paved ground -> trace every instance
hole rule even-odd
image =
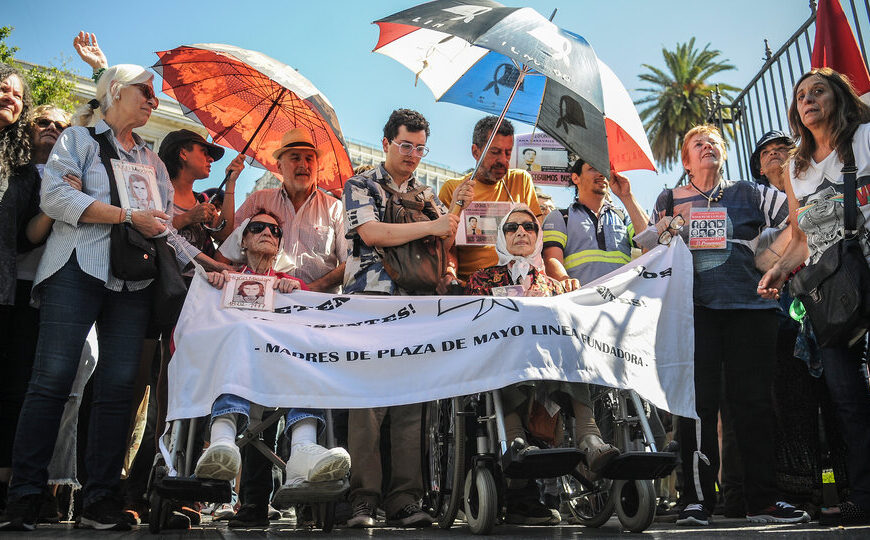
[[[389,528],[377,528],[365,530],[336,529],[326,536],[323,532],[297,528],[288,520],[275,521],[268,530],[252,530],[228,529],[225,524],[206,524],[184,532],[166,531],[160,538],[182,538],[192,540],[202,538],[323,538],[328,537],[353,538],[457,539],[474,537],[462,523],[449,530],[442,530],[437,528],[409,530]],[[826,538],[870,538],[870,526],[842,528],[825,527],[817,524],[753,526],[742,520],[719,518],[710,527],[698,528],[679,527],[672,524],[655,523],[642,537],[651,538],[756,538],[763,535],[774,538],[803,539]],[[615,517],[598,530],[576,525],[538,527],[507,525],[497,525],[492,536],[519,538],[606,538],[620,536],[641,537],[622,531]],[[32,539],[41,538],[99,538],[103,539],[139,537],[143,538],[152,537],[144,525],[131,532],[121,533],[99,533],[89,530],[76,530],[69,524],[41,526],[35,532],[20,536]],[[13,536],[0,534],[0,538]]]

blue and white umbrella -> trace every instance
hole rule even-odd
[[[450,102],[535,125],[608,177],[610,168],[604,113],[604,101],[597,57],[588,42],[579,35],[561,29],[531,8],[510,8],[489,0],[435,0],[374,21],[380,28],[379,40],[374,50],[400,62],[416,74],[416,81],[423,81],[431,90],[437,100]]]

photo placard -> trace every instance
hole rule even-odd
[[[234,308],[263,311],[274,311],[274,283],[277,277],[251,274],[230,273],[224,286],[222,300],[222,308]]]
[[[153,166],[127,162],[115,159],[111,159],[112,166],[118,191],[120,203],[123,208],[130,208],[136,210],[163,210],[164,208],[157,185],[156,171]]]
[[[501,221],[511,210],[513,203],[507,202],[473,201],[463,210],[457,232],[455,245],[468,246],[495,246],[497,237],[498,226]]]

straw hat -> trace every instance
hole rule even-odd
[[[277,160],[285,152],[294,148],[307,148],[315,151],[319,160],[323,154],[323,150],[316,147],[314,140],[309,130],[302,128],[293,128],[282,136],[280,147],[273,152],[273,158]]]

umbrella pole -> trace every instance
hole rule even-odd
[[[280,93],[273,101],[269,109],[256,129],[240,153],[243,154],[247,151],[255,138],[273,111],[276,107],[287,90],[282,87]],[[230,178],[232,171],[228,171],[222,183],[218,187],[218,191],[222,190],[224,186]]]
[[[504,119],[509,108],[526,74],[525,69],[520,69],[518,78],[506,103],[494,126],[477,162],[474,169],[471,174],[472,179],[475,177],[499,129],[501,124]],[[451,209],[451,213],[457,214],[461,213],[464,201],[456,201],[456,203]],[[513,201],[509,192],[508,195]]]

